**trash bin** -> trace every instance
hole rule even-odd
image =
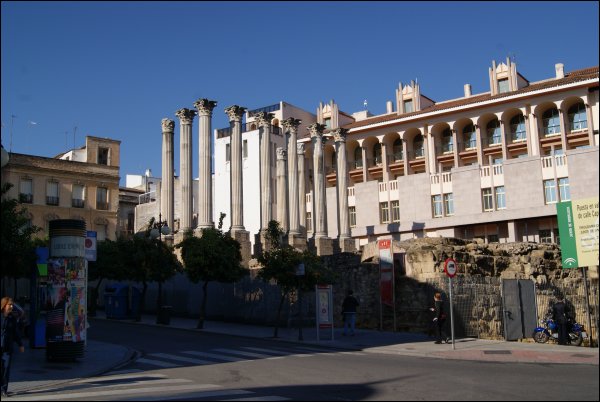
[[[172,306],[161,306],[157,313],[157,318],[156,322],[157,324],[168,325],[170,324],[170,319],[172,310]]]
[[[105,300],[105,307],[106,317],[110,319],[128,319],[134,317],[140,304],[141,294],[140,290],[137,288],[132,286],[121,284],[114,284],[106,287],[104,296]]]

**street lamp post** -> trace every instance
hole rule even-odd
[[[157,239],[158,237],[162,253],[162,235],[166,235],[170,234],[170,229],[167,224],[167,222],[162,220],[162,216],[159,212],[159,218],[157,222],[155,221],[151,230],[149,234],[152,239]],[[157,309],[157,313],[156,324],[164,324],[169,325],[170,317],[165,317],[166,312],[167,311],[163,312],[163,307],[167,307],[162,305],[162,282],[160,279],[158,282],[159,287],[158,290]]]

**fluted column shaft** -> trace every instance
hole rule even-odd
[[[351,238],[351,235],[349,222],[348,199],[347,193],[348,181],[346,146],[346,137],[348,129],[338,128],[332,132],[336,146],[337,164],[337,186],[339,205],[339,238],[344,239]]]
[[[173,149],[174,129],[174,121],[166,118],[162,120],[162,172],[161,195],[161,204],[160,211],[162,218],[166,221],[169,228],[173,229],[174,215],[174,153]]]
[[[287,197],[288,187],[286,170],[287,158],[287,151],[283,148],[279,147],[277,150],[276,172],[277,176],[277,219],[281,226],[284,232],[288,232],[288,202]]]
[[[306,188],[305,165],[305,154],[304,143],[299,143],[301,144],[297,144],[298,170],[298,205],[299,222],[300,230],[306,232]]]
[[[212,201],[212,183],[211,160],[211,123],[212,111],[218,102],[205,99],[200,99],[193,104],[198,109],[199,123],[199,181],[198,204],[198,229],[214,227]]]
[[[180,220],[180,231],[184,232],[192,228],[193,220],[193,188],[192,165],[192,124],[196,111],[185,108],[176,111],[176,115],[180,120],[180,183],[181,187]]]
[[[225,109],[225,113],[228,115],[231,127],[231,158],[230,181],[231,231],[234,232],[244,230],[243,211],[243,179],[242,130],[241,124],[243,115],[246,108],[234,105]]]
[[[289,210],[289,233],[296,235],[300,234],[299,212],[299,201],[298,170],[297,139],[297,130],[302,120],[292,118],[288,118],[282,122],[283,126],[287,131],[287,144],[288,166],[288,188]]]
[[[271,151],[270,153],[271,143],[270,138],[272,113],[260,112],[254,115],[256,121],[259,125],[260,169],[261,201],[261,230],[266,230],[270,221],[272,220],[272,198],[271,193],[272,189],[271,180]]]
[[[324,141],[323,136],[324,125],[318,123],[314,123],[308,127],[311,136],[313,147],[313,166],[314,188],[314,200],[313,204],[315,228],[315,238],[327,237],[325,202],[325,182],[323,154],[323,145]]]

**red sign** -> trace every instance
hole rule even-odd
[[[445,260],[444,269],[445,272],[447,276],[451,278],[455,276],[457,271],[456,263],[454,259],[449,258]]]

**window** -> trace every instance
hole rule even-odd
[[[525,121],[523,115],[517,115],[510,120],[510,124],[511,134],[512,141],[519,141],[526,140],[526,130]]]
[[[450,129],[447,129],[443,131],[442,136],[442,152],[445,153],[449,153],[453,151],[453,138],[452,133]]]
[[[403,160],[403,147],[402,142],[400,139],[396,139],[393,144],[393,158],[394,162],[400,161]]]
[[[108,188],[98,187],[97,190],[96,201],[97,199],[96,209],[101,210],[107,210],[109,209],[108,200]]]
[[[585,105],[582,103],[577,103],[569,108],[568,113],[569,124],[571,131],[581,130],[587,128],[587,118]]]
[[[49,205],[55,205],[53,206],[59,205],[59,187],[57,182],[55,182],[51,181],[47,183],[46,194],[46,204]]]
[[[355,206],[351,206],[350,208],[349,206],[349,223],[350,227],[356,227],[356,208]]]
[[[380,223],[389,223],[389,204],[386,202],[381,202],[379,205],[380,219]]]
[[[492,211],[494,210],[493,206],[493,202],[492,189],[490,188],[486,188],[482,190],[483,210],[486,211]]]
[[[476,139],[476,132],[474,127],[473,124],[469,124],[463,129],[463,133],[464,145],[465,149],[469,149],[476,148],[477,144]]]
[[[247,158],[248,156],[248,142],[247,140],[243,140],[243,158]]]
[[[414,111],[412,98],[409,100],[405,100],[404,103],[404,113],[410,113]]]
[[[546,180],[543,182],[544,186],[545,202],[546,204],[555,203],[557,202],[556,185],[554,180],[550,180]]]
[[[553,243],[552,238],[552,231],[548,229],[542,229],[544,230],[539,230],[539,242],[542,243]]]
[[[571,200],[570,195],[570,193],[569,178],[559,178],[558,181],[559,191],[560,201],[562,202]]]
[[[363,164],[362,163],[362,148],[359,146],[355,148],[354,153],[354,157],[355,161],[354,164],[354,168],[357,169],[362,168]]]
[[[505,93],[510,91],[509,82],[508,78],[506,78],[498,80],[498,93]]]
[[[504,186],[497,186],[499,187],[495,187],[496,203],[496,207],[498,210],[501,209],[506,209],[506,205],[505,190]]]
[[[487,236],[487,242],[490,243],[498,243],[499,241],[499,236],[496,234],[491,234]]]
[[[376,143],[373,149],[373,156],[374,164],[378,166],[382,164],[382,147],[381,143]]]
[[[226,144],[225,154],[226,162],[230,162],[231,158],[231,148],[230,144]]]
[[[397,201],[391,201],[391,205],[392,221],[395,222],[400,222],[400,210],[399,201],[395,200]]]
[[[487,124],[487,128],[486,133],[487,131],[488,144],[491,145],[501,144],[501,130],[499,121],[496,119],[494,119]]]
[[[109,149],[107,148],[99,148],[98,151],[98,156],[97,163],[101,165],[108,165],[108,161]]]
[[[312,226],[312,214],[311,212],[307,212],[306,215],[306,228],[307,232],[311,232],[313,231]]]
[[[453,193],[447,193],[449,194],[444,194],[444,203],[445,211],[447,216],[454,215],[453,198]]]
[[[32,203],[33,201],[33,186],[32,179],[21,179],[20,184],[20,188],[19,201],[22,203]]]
[[[432,196],[432,208],[433,216],[436,217],[441,217],[443,216],[442,205],[442,196],[438,194],[439,195],[436,195]]]
[[[73,184],[72,195],[72,207],[79,208],[83,208],[84,206],[84,199],[85,187],[82,185],[75,184],[74,186]]]
[[[418,134],[415,138],[413,144],[413,150],[416,158],[417,157],[423,157],[424,155],[424,140],[422,135]]]
[[[542,119],[543,129],[544,135],[548,136],[549,135],[560,134],[561,130],[560,129],[560,122],[559,113],[556,108],[552,108],[543,113]]]
[[[326,128],[327,129],[331,129],[331,118],[325,118],[324,120],[324,124]]]

